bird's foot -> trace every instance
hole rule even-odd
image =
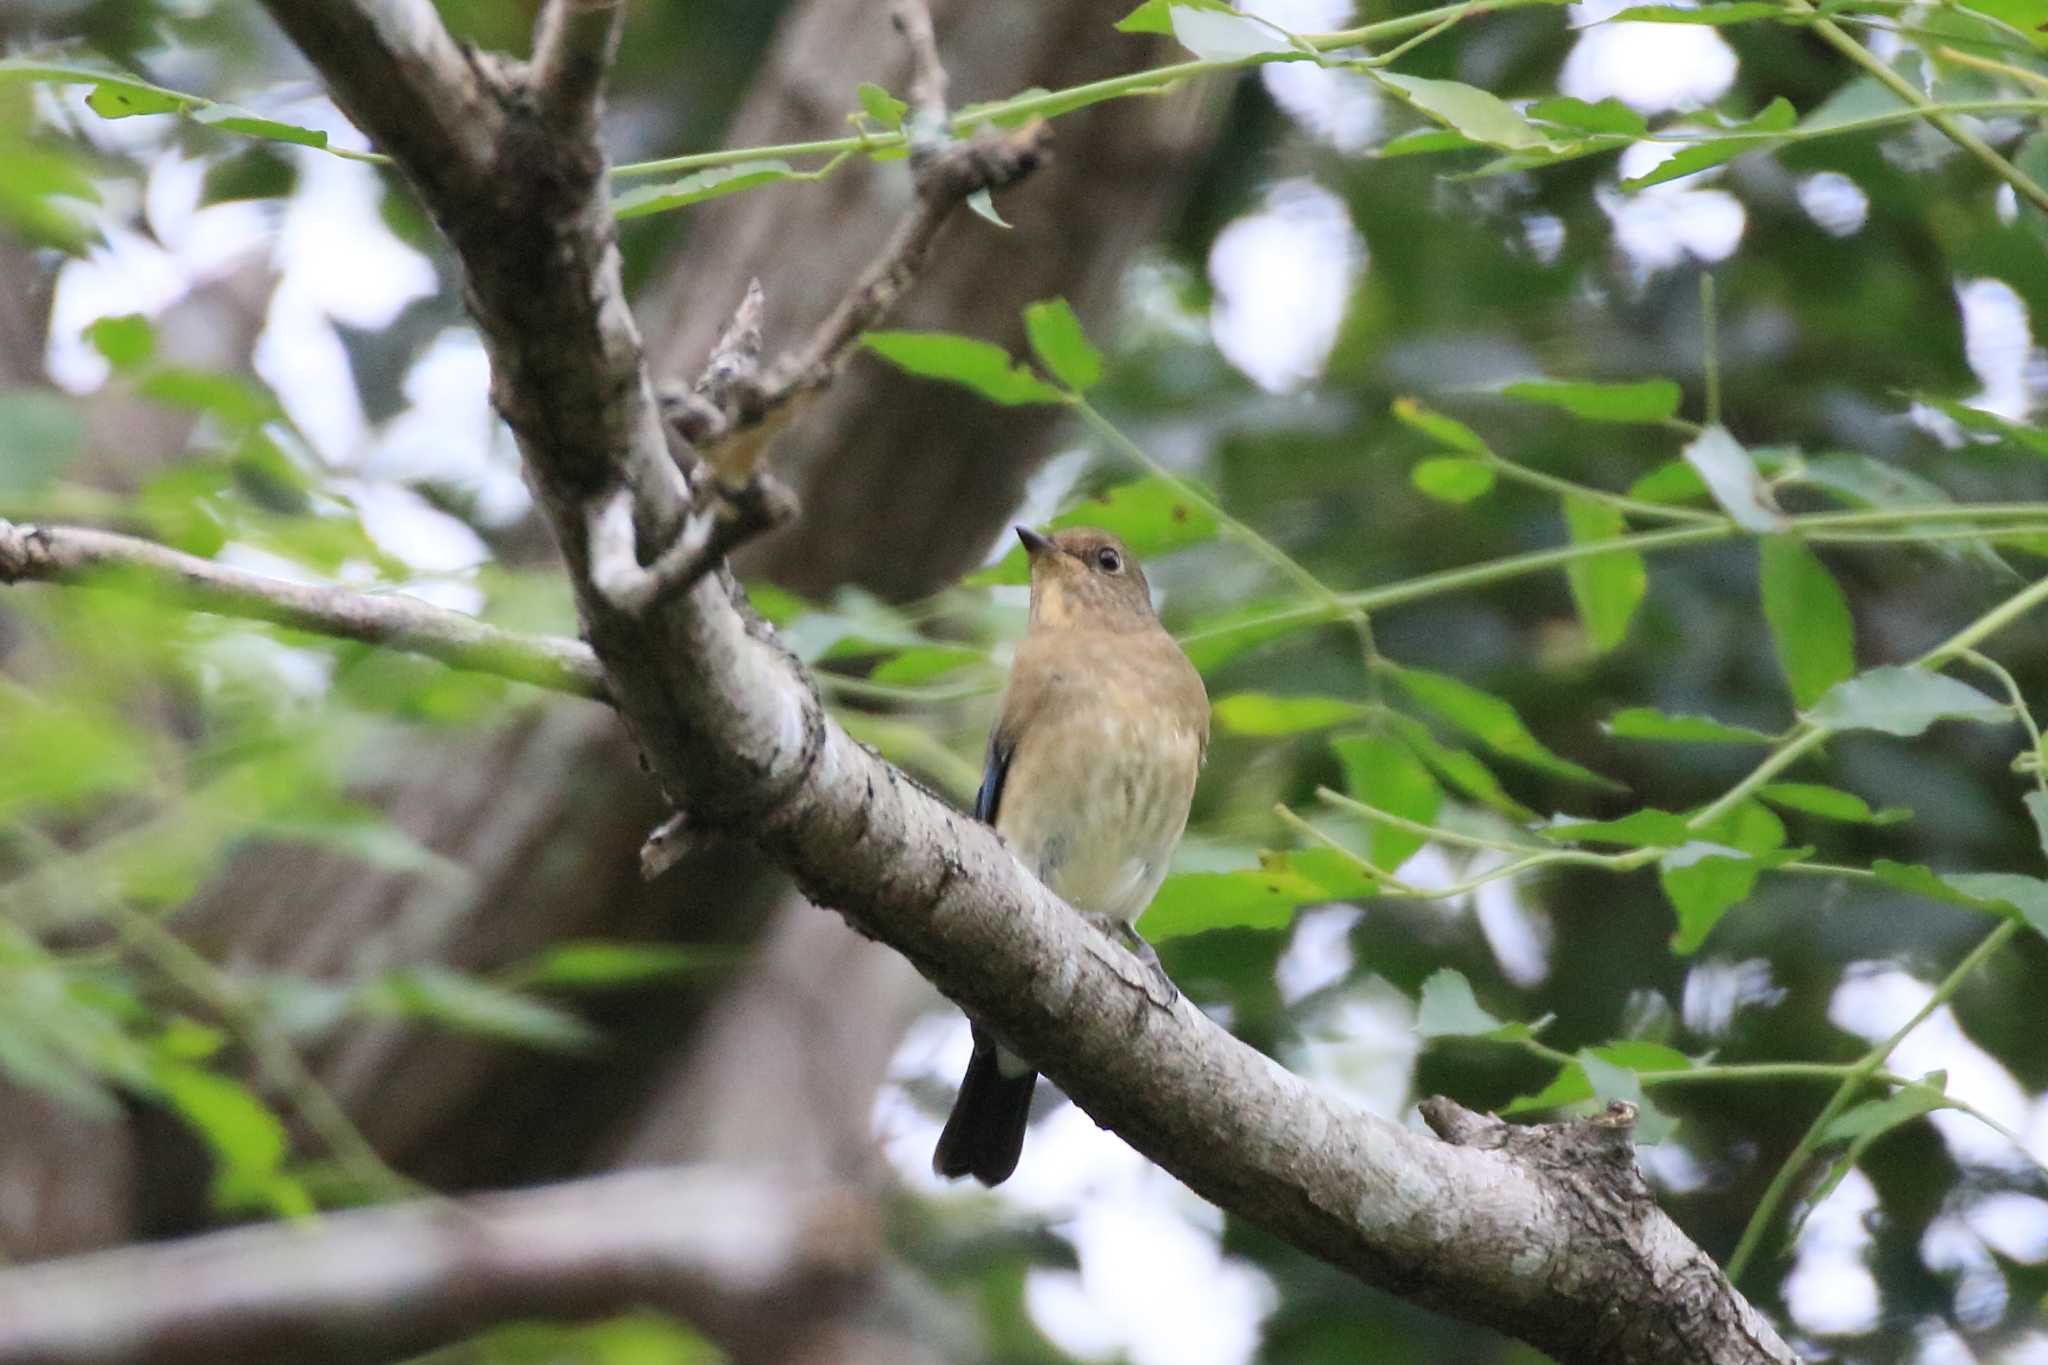
[[[1147,969],[1150,980],[1146,989],[1147,998],[1153,1004],[1163,1009],[1172,1007],[1180,996],[1179,990],[1166,971],[1155,949],[1139,935],[1129,922],[1105,914],[1089,912],[1083,917],[1102,934],[1126,947]]]

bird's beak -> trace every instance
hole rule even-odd
[[[1014,528],[1017,536],[1025,548],[1029,556],[1034,557],[1055,548],[1052,540],[1027,526],[1019,525]]]

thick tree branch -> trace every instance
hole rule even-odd
[[[0,1271],[0,1365],[221,1365],[225,1362],[289,1361],[296,1365],[349,1365],[426,1350],[498,1321],[527,1318],[580,1319],[650,1307],[672,1312],[763,1359],[786,1358],[774,1340],[785,1305],[828,1295],[873,1295],[883,1240],[873,1202],[849,1190],[797,1188],[741,1171],[685,1168],[620,1174],[533,1190],[329,1215],[312,1227],[277,1223]]]
[[[451,53],[426,0],[265,0],[370,134],[412,174],[465,264],[469,296],[494,364],[494,397],[518,438],[531,483],[561,542],[590,636],[620,710],[660,779],[705,827],[741,833],[790,869],[810,896],[896,949],[1062,1086],[1086,1111],[1226,1210],[1403,1297],[1519,1335],[1567,1361],[1619,1362],[1792,1360],[1792,1354],[1647,1196],[1613,1131],[1567,1125],[1535,1153],[1515,1143],[1456,1145],[1361,1114],[1323,1096],[1180,1001],[1164,1009],[1146,1000],[1146,972],[1027,875],[992,832],[948,808],[829,721],[807,676],[717,574],[641,612],[623,610],[592,583],[588,524],[616,487],[631,489],[641,561],[672,543],[690,510],[691,492],[668,453],[623,297],[598,147],[560,143],[492,69]],[[473,157],[475,135],[397,127],[400,113],[435,115],[448,102],[483,109],[488,151]],[[473,159],[455,170],[414,164],[424,148]],[[387,90],[420,84],[457,87],[457,95]],[[394,52],[395,34],[419,40]]]
[[[262,621],[322,635],[380,645],[433,658],[447,664],[597,700],[609,699],[603,672],[588,647],[577,641],[511,632],[402,594],[368,595],[348,588],[302,584],[244,571],[121,534],[83,528],[17,525],[0,519],[0,584],[35,582],[112,586],[148,592],[185,608]]]
[[[623,0],[549,0],[538,20],[534,48],[532,79],[542,116],[565,137],[586,138],[595,119],[603,82],[617,46],[625,11]]]

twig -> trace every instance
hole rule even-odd
[[[693,480],[699,503],[674,543],[644,572],[630,555],[609,554],[607,580],[595,580],[623,610],[640,613],[688,587],[746,540],[795,516],[795,498],[765,471],[771,443],[804,406],[799,400],[829,385],[862,334],[885,319],[922,271],[934,242],[954,210],[974,194],[1012,186],[1043,163],[1050,138],[1049,124],[1037,119],[1015,129],[984,128],[962,141],[950,138],[945,100],[946,80],[925,0],[894,0],[891,17],[911,50],[913,72],[909,143],[918,201],[892,232],[881,251],[802,346],[763,366],[761,325],[764,297],[758,280],[752,281],[690,392],[663,395],[663,412],[679,462],[690,471],[692,450],[712,472],[714,480]],[[593,523],[613,514],[607,504],[592,508]]]
[[[580,642],[508,631],[398,593],[373,595],[342,587],[289,582],[225,566],[126,535],[84,528],[19,525],[0,519],[0,584],[40,582],[146,590],[182,607],[267,622],[319,634],[380,645],[432,658],[457,668],[490,674],[596,700],[609,700],[604,675],[590,649]]]
[[[746,540],[795,516],[796,502],[787,487],[762,470],[746,482],[735,488],[700,489],[701,496],[684,521],[682,529],[652,564],[643,566],[638,559],[631,490],[623,485],[591,504],[587,514],[591,585],[622,613],[641,617],[692,587]]]
[[[531,79],[536,101],[547,123],[575,138],[596,121],[603,84],[618,41],[625,11],[623,0],[548,0],[537,21]]]
[[[861,335],[884,320],[920,274],[941,228],[960,204],[976,193],[1009,188],[1044,163],[1051,139],[1050,125],[1036,118],[1014,128],[981,127],[969,138],[950,140],[944,99],[947,80],[939,62],[928,11],[922,0],[896,0],[892,18],[913,52],[911,160],[918,199],[853,286],[803,344],[758,369],[750,366],[738,377],[719,375],[722,362],[729,367],[748,318],[758,325],[758,304],[752,287],[716,347],[691,396],[671,395],[664,399],[670,424],[732,485],[760,466],[764,446],[793,414],[780,411],[800,397],[828,385]],[[742,441],[742,434],[755,427],[767,428]]]
[[[910,113],[907,128],[912,165],[943,147],[947,139],[947,103],[948,77],[940,59],[927,0],[892,0],[892,21],[908,46],[911,58]]]
[[[642,878],[652,882],[700,845],[704,832],[687,811],[677,811],[651,832],[643,844],[640,854]]]
[[[802,1189],[740,1171],[684,1168],[611,1175],[534,1190],[327,1215],[314,1225],[271,1224],[0,1271],[0,1364],[197,1365],[201,1362],[272,1360],[322,1365],[404,1357],[504,1320],[544,1316],[573,1319],[649,1306],[682,1313],[725,1339],[750,1340],[775,1359],[776,1305],[822,1295],[871,1293],[883,1243],[872,1204],[845,1189]]]

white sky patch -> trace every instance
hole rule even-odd
[[[336,491],[347,497],[354,508],[365,533],[383,549],[425,573],[447,573],[476,567],[490,558],[489,549],[475,531],[465,523],[432,505],[414,491],[392,483],[349,480],[337,484]]]
[[[300,179],[280,227],[275,254],[283,276],[255,354],[255,366],[317,451],[331,464],[345,464],[355,456],[366,434],[364,416],[345,348],[332,323],[338,320],[363,329],[385,327],[405,304],[435,288],[435,269],[423,255],[400,242],[379,218],[380,184],[363,166],[319,155],[300,158]]]
[[[2003,1274],[1987,1247],[1963,1219],[1953,1214],[1943,1214],[1930,1223],[1920,1242],[1920,1258],[1932,1271],[1953,1277],[1953,1309],[1958,1320],[1972,1329],[1985,1329],[1995,1324],[2003,1316],[2010,1296]]]
[[[1306,132],[1343,153],[1358,153],[1376,141],[1382,122],[1383,102],[1374,83],[1361,73],[1321,67],[1305,63],[1271,63],[1261,69],[1261,78],[1270,97]],[[1356,8],[1349,0],[1247,0],[1239,7],[1295,33],[1329,32],[1349,25]]]
[[[1688,971],[1681,1000],[1681,1016],[1689,1030],[1707,1037],[1724,1037],[1740,1010],[1751,1006],[1776,1004],[1786,992],[1774,984],[1769,962],[1761,957],[1734,963],[1724,958],[1711,958],[1698,962]]]
[[[1357,907],[1335,905],[1303,911],[1295,917],[1289,942],[1276,964],[1276,980],[1282,1001],[1292,1004],[1343,979],[1356,963],[1349,937],[1350,931],[1364,915]]]
[[[1868,218],[1869,197],[1854,180],[1840,172],[1826,171],[1805,177],[1798,183],[1797,194],[1802,208],[1822,230],[1835,237],[1849,237],[1862,229]]]
[[[1587,0],[1571,7],[1573,27],[1583,29],[1559,74],[1560,92],[1592,102],[1612,96],[1642,113],[1701,107],[1715,101],[1732,86],[1738,65],[1734,51],[1715,29],[1706,25],[1602,22],[1626,7],[1629,0]]]
[[[998,1200],[1011,1212],[1054,1222],[1073,1243],[1079,1271],[1036,1270],[1027,1278],[1027,1304],[1041,1330],[1071,1354],[1088,1359],[1122,1358],[1141,1365],[1246,1365],[1257,1349],[1262,1321],[1279,1300],[1264,1272],[1220,1252],[1221,1214],[1071,1104],[1061,1104],[1033,1125],[1015,1176],[991,1193],[974,1184],[942,1182],[929,1168],[940,1124],[909,1098],[903,1087],[922,1082],[956,1085],[971,1054],[970,1028],[963,1016],[951,1011],[924,1017],[909,1030],[876,1101],[875,1126],[883,1151],[909,1188],[942,1198]]]
[[[2009,1129],[2024,1131],[2029,1117],[2029,1098],[2007,1069],[1964,1034],[1949,1006],[1941,1005],[1894,1049],[1888,1069],[1911,1077],[1942,1069],[1948,1074],[1946,1093],[1978,1108]],[[1833,1024],[1873,1041],[1888,1037],[1931,998],[1933,987],[1892,964],[1851,964],[1830,1001],[1828,1016]],[[2027,1163],[2006,1139],[1974,1118],[1956,1111],[1940,1111],[1929,1117],[1958,1161],[1982,1166],[2011,1167]]]
[[[84,256],[68,260],[57,273],[46,352],[46,368],[53,382],[74,393],[90,392],[105,382],[111,367],[84,338],[84,329],[101,317],[138,313],[154,316],[187,293],[192,279],[175,256],[136,232],[111,223],[105,225],[105,240],[90,247]]]
[[[2034,403],[2028,374],[2035,356],[2027,304],[2008,283],[1993,277],[1960,282],[1956,291],[1964,322],[1966,360],[1985,387],[1969,404],[2015,420],[2025,420]]]
[[[1865,1220],[1879,1204],[1873,1187],[1860,1170],[1852,1169],[1826,1200],[1813,1210],[1799,1234],[1794,1267],[1783,1284],[1789,1313],[1802,1330],[1819,1336],[1861,1334],[1874,1328],[1880,1316],[1880,1298],[1877,1284],[1865,1261],[1873,1239]]]
[[[522,514],[531,503],[510,434],[489,404],[489,360],[476,333],[466,326],[444,329],[420,354],[404,378],[402,390],[407,405],[386,422],[358,467],[366,476],[404,481],[432,480],[460,487],[474,499],[476,519],[486,527],[507,524]]]
[[[1407,1106],[1420,1039],[1414,1032],[1415,1003],[1389,983],[1375,976],[1357,981],[1302,1020],[1300,1037],[1280,1050],[1281,1063],[1355,1107],[1394,1120]]]
[[[1596,190],[1596,201],[1611,220],[1616,242],[1641,278],[1679,265],[1689,257],[1710,265],[1728,258],[1739,244],[1747,223],[1746,211],[1735,196],[1723,190],[1700,187],[1721,168],[1715,168],[1629,194],[1605,185]],[[1622,151],[1617,175],[1623,180],[1643,175],[1676,152],[1673,145],[1637,142]]]
[[[1970,1228],[1986,1245],[2008,1259],[2030,1265],[2048,1261],[2048,1201],[2014,1191],[2000,1191],[1976,1200],[1962,1215]]]
[[[1284,393],[1318,377],[1337,338],[1357,277],[1366,266],[1366,249],[1341,199],[1311,181],[1294,178],[1271,187],[1263,209],[1235,220],[1217,236],[1207,265],[1216,294],[1210,325],[1215,344],[1227,360],[1265,390]]]
[[[1552,927],[1546,915],[1528,906],[1521,897],[1515,878],[1502,878],[1482,885],[1471,894],[1477,920],[1505,977],[1516,986],[1529,987],[1539,983],[1548,975],[1550,950],[1553,939]],[[1505,853],[1486,853],[1468,869],[1468,875],[1477,875],[1509,859]]]

